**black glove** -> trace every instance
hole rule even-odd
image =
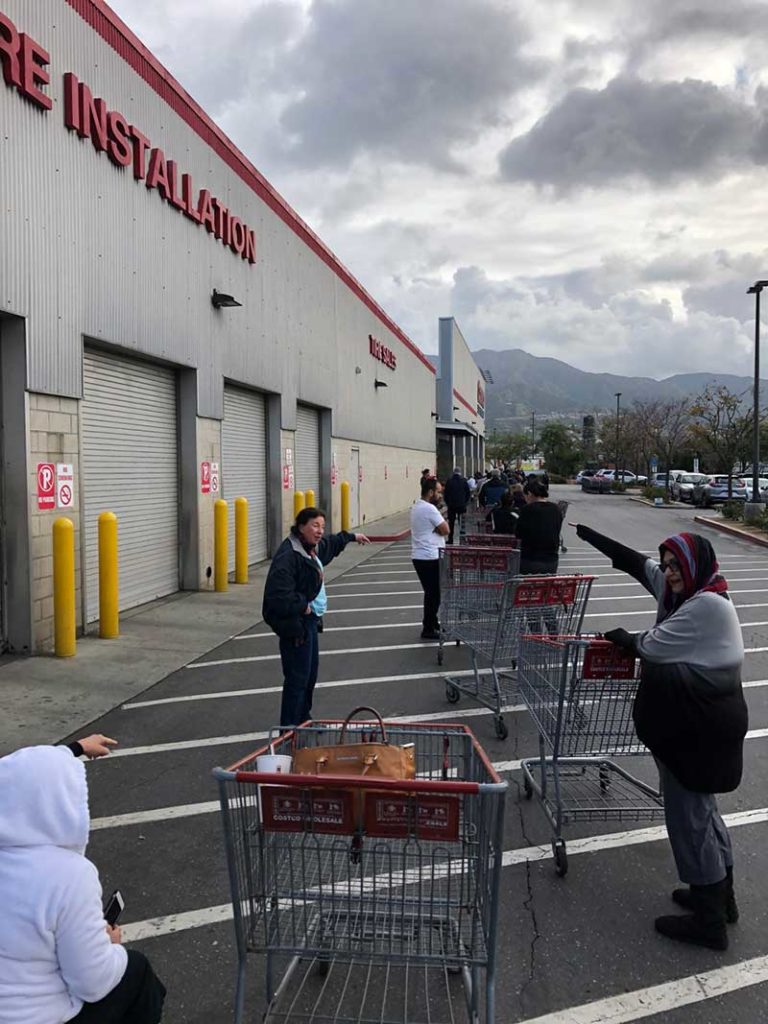
[[[604,633],[604,638],[619,647],[636,652],[635,641],[635,634],[630,633],[622,628],[617,628]]]

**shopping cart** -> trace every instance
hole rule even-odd
[[[519,548],[519,543],[518,538],[511,534],[480,533],[474,534],[467,534],[464,541],[467,546],[476,547]]]
[[[469,508],[461,517],[459,537],[462,543],[466,543],[465,538],[467,534],[479,534],[492,533],[493,527],[492,522],[487,520],[490,510],[489,508],[481,507]]]
[[[466,679],[455,676],[445,676],[447,701],[457,703],[462,693],[473,698],[493,712],[496,735],[501,739],[507,739],[508,731],[503,715],[503,709],[517,700],[516,663],[520,638],[526,634],[574,635],[579,634],[594,576],[554,576],[519,576],[504,583],[488,584],[483,587],[469,586],[466,598],[462,596],[462,584],[457,585],[453,603],[460,606],[463,600],[482,606],[482,614],[457,616],[451,623],[454,638],[468,647],[472,658],[472,676]],[[481,659],[489,663],[489,667],[481,670],[479,663]],[[488,613],[492,607],[496,608],[495,614]]]
[[[559,540],[559,548],[562,553],[564,553],[568,550],[563,540],[562,532],[569,506],[569,502],[565,500],[558,500],[556,504],[561,517],[561,528]]]
[[[304,724],[228,769],[214,769],[219,785],[238,954],[235,1022],[243,1020],[248,953],[265,954],[265,1022],[430,1022],[459,1020],[453,1001],[465,1001],[470,1024],[494,1022],[496,948],[506,781],[502,782],[467,727],[397,723],[386,724],[389,742],[415,745],[417,778],[407,781],[346,776],[274,774],[255,771],[258,757],[271,752],[292,756],[297,749],[340,742],[341,720]],[[359,722],[348,728],[365,732],[377,728],[375,723]]]
[[[529,799],[535,791],[553,830],[552,846],[557,873],[562,876],[567,872],[566,846],[561,834],[564,826],[573,821],[652,821],[663,817],[663,804],[659,790],[618,765],[612,757],[648,754],[637,737],[632,720],[632,709],[638,685],[638,672],[634,656],[598,636],[577,637],[525,636],[521,639],[518,664],[518,689],[539,730],[539,757],[522,760],[524,791]],[[645,766],[653,771],[651,757],[645,757]]]
[[[507,545],[500,548],[488,545],[473,547],[463,546],[448,546],[440,550],[440,633],[437,656],[438,666],[443,664],[445,642],[460,641],[459,631],[465,628],[467,622],[481,617],[495,619],[500,612],[501,589],[500,585],[519,572],[520,554],[518,550]]]

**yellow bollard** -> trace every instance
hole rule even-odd
[[[218,499],[214,503],[214,588],[216,592],[226,592],[228,588],[228,506],[226,500]]]
[[[304,491],[295,491],[294,494],[294,520],[299,512],[306,507]]]
[[[311,507],[315,507],[315,492],[311,489],[307,489],[305,492],[305,507],[309,508]]]
[[[248,584],[248,500],[243,497],[237,497],[235,501],[235,584]]]
[[[107,639],[117,638],[119,634],[119,571],[118,548],[118,521],[114,513],[107,510],[98,516],[99,588],[99,637]]]
[[[341,522],[342,530],[349,531],[351,524],[350,504],[351,494],[350,484],[344,480],[341,484]]]
[[[54,652],[57,657],[70,657],[76,655],[75,576],[74,526],[70,519],[62,517],[56,519],[53,524],[53,589],[54,611]]]

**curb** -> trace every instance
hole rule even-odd
[[[762,538],[733,526],[708,518],[699,516],[695,516],[694,521],[711,527],[716,530],[728,535],[741,538],[759,546],[768,548],[768,537]]]
[[[651,501],[647,499],[639,497],[630,496],[629,499],[634,502],[640,503],[652,508],[674,509],[680,507],[680,503],[665,503],[661,505],[656,505]]]
[[[403,540],[410,536],[410,527],[396,534],[386,535],[366,535],[371,543],[384,543],[395,542]]]

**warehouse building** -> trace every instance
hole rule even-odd
[[[294,490],[312,489],[339,529],[341,481],[350,482],[353,525],[361,525],[410,505],[423,467],[435,464],[435,418],[450,433],[436,407],[436,374],[426,357],[102,0],[0,0],[1,130],[0,138],[0,383],[1,649],[47,651],[52,643],[52,523],[64,514],[75,524],[77,624],[87,630],[98,614],[97,519],[107,509],[119,520],[121,609],[126,609],[178,591],[209,587],[213,554],[213,501],[244,496],[249,500],[249,561],[269,558],[290,523]],[[478,421],[475,401],[463,395],[467,422]]]

